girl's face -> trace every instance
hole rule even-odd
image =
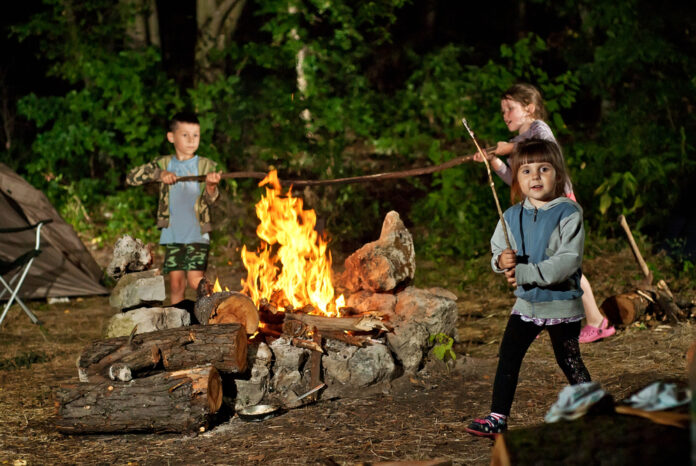
[[[530,104],[526,106],[517,101],[508,98],[501,101],[501,112],[505,123],[511,132],[517,132],[520,134],[528,130],[534,120],[532,116],[534,109],[534,104]]]
[[[547,203],[555,198],[556,171],[551,163],[545,162],[539,162],[537,163],[526,163],[521,165],[518,170],[517,179],[521,190],[524,196],[528,198],[535,207],[540,207]]]

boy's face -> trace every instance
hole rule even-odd
[[[200,142],[200,124],[192,123],[178,122],[174,130],[167,133],[167,140],[174,145],[176,155],[178,160],[185,160],[194,157]]]

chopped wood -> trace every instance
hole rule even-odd
[[[56,426],[60,433],[68,434],[142,432],[189,432],[207,428],[212,415],[218,411],[222,402],[222,385],[220,375],[213,366],[204,366],[157,374],[128,382],[106,382],[63,385],[55,392]]]
[[[372,340],[369,336],[363,335],[354,335],[347,333],[343,331],[324,331],[323,336],[326,338],[338,340],[348,344],[359,347],[363,347],[374,344]]]
[[[320,343],[319,345],[316,341],[310,340],[306,340],[301,338],[293,337],[291,340],[292,345],[301,348],[310,350],[316,353],[325,353]]]
[[[369,332],[375,330],[391,331],[391,329],[381,320],[375,317],[370,316],[350,317],[330,317],[297,313],[286,313],[286,319],[293,320],[297,320],[314,327],[320,332],[329,331],[342,331],[344,330]]]
[[[212,292],[212,287],[205,277],[199,282],[198,291],[198,296],[194,308],[194,314],[199,323],[204,325],[230,323],[238,323],[244,325],[247,334],[253,334],[258,329],[259,321],[259,312],[251,298],[241,293],[232,291]]]
[[[650,303],[643,295],[636,292],[630,292],[612,296],[604,300],[600,306],[602,312],[612,324],[629,325],[644,316]]]
[[[241,324],[198,325],[145,333],[129,337],[119,337],[96,341],[87,346],[83,351],[77,362],[79,379],[84,382],[92,382],[109,379],[127,381],[134,377],[139,377],[164,370],[174,370],[203,365],[210,363],[222,373],[238,373],[246,371],[247,357],[247,343],[246,334]]]
[[[310,377],[311,385],[314,387],[318,386],[321,381],[321,362],[323,350],[322,347],[322,336],[320,332],[315,329],[312,329],[312,342],[322,350],[322,353],[314,352],[310,355],[309,362]],[[317,396],[316,394],[312,394],[310,400],[316,400]]]

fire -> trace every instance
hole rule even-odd
[[[319,313],[330,316],[339,316],[338,309],[346,304],[342,295],[334,301],[334,289],[332,283],[332,262],[327,240],[315,231],[316,215],[313,210],[303,210],[303,201],[299,198],[292,198],[291,189],[283,197],[276,171],[272,171],[258,185],[266,187],[266,193],[255,206],[260,223],[257,229],[257,234],[262,242],[256,254],[243,246],[241,254],[242,261],[247,271],[247,277],[242,282],[243,292],[249,295],[258,306],[263,298],[280,308],[287,308],[289,303],[295,310],[310,303]]]

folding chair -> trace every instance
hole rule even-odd
[[[36,229],[36,239],[34,249],[29,250],[10,262],[5,261],[0,258],[0,281],[5,288],[0,294],[0,300],[4,296],[6,292],[10,292],[10,297],[4,308],[0,317],[0,326],[15,299],[34,324],[40,325],[39,319],[33,314],[19,297],[18,294],[23,283],[34,260],[41,252],[40,248],[41,228],[44,224],[52,222],[52,219],[42,220],[35,224],[22,227],[0,229],[0,234],[10,234],[33,229]],[[8,282],[3,277],[17,269],[17,271]]]

